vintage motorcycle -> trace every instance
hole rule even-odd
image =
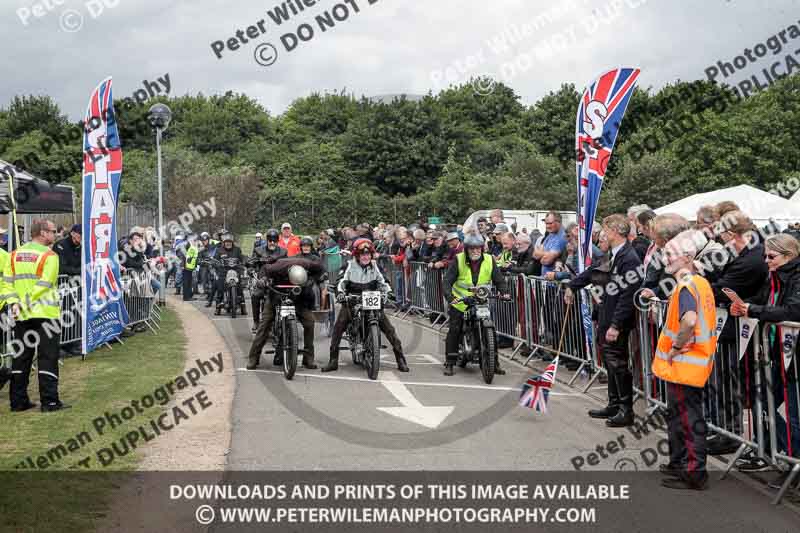
[[[494,377],[497,359],[497,353],[495,327],[491,317],[489,302],[490,298],[495,298],[492,286],[486,285],[466,288],[472,292],[472,296],[456,299],[454,303],[464,302],[467,307],[464,313],[462,336],[459,347],[459,354],[458,363],[459,367],[464,368],[470,363],[479,365],[485,383],[490,384]]]
[[[364,367],[369,378],[373,380],[377,379],[380,366],[381,334],[379,323],[385,302],[381,291],[377,290],[377,282],[372,282],[361,294],[347,294],[347,286],[344,293],[338,297],[348,307],[351,317],[345,336],[348,342],[354,364]]]
[[[208,258],[202,261],[209,265],[215,272],[216,276],[224,276],[224,288],[223,303],[221,307],[217,306],[215,310],[215,315],[220,315],[222,307],[230,313],[231,318],[236,318],[238,311],[243,315],[247,315],[246,305],[241,287],[241,283],[244,267],[239,259],[235,258],[226,258],[222,259]]]
[[[307,271],[298,264],[290,268],[289,275],[290,285],[274,285],[267,283],[266,287],[278,298],[273,321],[273,329],[272,340],[274,351],[265,353],[273,353],[282,360],[284,377],[288,380],[292,379],[297,369],[298,349],[297,321],[295,304],[292,298],[301,295],[302,287],[307,281]]]

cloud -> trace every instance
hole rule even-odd
[[[115,98],[130,96],[146,81],[170,73],[173,95],[238,91],[258,99],[272,114],[281,114],[294,99],[316,92],[347,90],[358,95],[438,92],[446,83],[434,83],[433,74],[478,56],[477,65],[460,70],[456,81],[465,81],[472,75],[490,74],[502,78],[529,104],[568,81],[580,88],[604,69],[624,65],[642,67],[641,86],[658,88],[676,80],[704,79],[704,69],[720,59],[729,59],[796,21],[796,1],[753,2],[712,0],[702,3],[690,0],[572,0],[566,13],[554,14],[554,3],[540,0],[409,0],[404,2],[381,0],[370,6],[367,0],[353,0],[361,10],[325,32],[316,27],[316,36],[287,54],[279,44],[281,34],[305,21],[314,25],[314,16],[344,2],[336,0],[319,0],[318,4],[278,27],[266,15],[277,0],[237,1],[234,8],[229,0],[197,0],[175,3],[158,0],[92,0],[109,5],[94,19],[83,0],[67,0],[40,18],[31,17],[23,24],[16,11],[35,0],[5,2],[1,27],[8,52],[0,58],[4,79],[0,89],[0,105],[5,106],[15,94],[51,94],[73,121],[82,117],[91,90],[107,75],[115,76]],[[209,43],[229,38],[264,18],[266,33],[217,60]],[[553,13],[552,21],[511,45],[508,52],[495,53],[489,43],[526,23],[534,25],[543,13]],[[264,68],[255,62],[253,52],[259,42],[273,42],[280,52],[276,64]],[[510,65],[542,43],[558,44],[552,57],[536,57],[511,73]],[[70,34],[60,29],[60,14],[68,8],[81,12],[84,21],[81,30]]]

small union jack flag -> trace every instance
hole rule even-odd
[[[558,356],[548,366],[543,374],[529,378],[523,386],[519,402],[520,406],[533,409],[538,412],[547,413],[547,402],[550,390],[554,384],[558,361]]]

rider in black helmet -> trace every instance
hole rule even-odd
[[[286,250],[278,246],[280,234],[277,229],[269,229],[265,235],[266,245],[255,248],[249,261],[249,266],[258,269],[260,278],[262,268],[265,264],[269,264],[279,259],[287,256]],[[253,321],[252,332],[256,334],[260,322],[262,305],[266,303],[265,300],[266,294],[264,288],[258,287],[252,292],[251,297]]]

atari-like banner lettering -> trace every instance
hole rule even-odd
[[[120,266],[117,259],[116,210],[122,170],[122,151],[113,107],[112,80],[109,76],[96,88],[91,96],[84,121],[82,198],[83,204],[82,217],[83,229],[82,238],[83,344],[83,352],[88,353],[100,345],[119,336],[129,319],[124,303],[122,287],[120,283]]]

